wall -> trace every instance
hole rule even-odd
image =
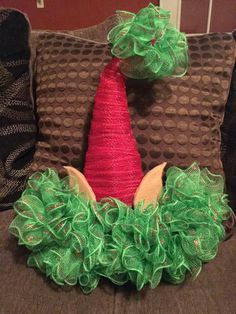
[[[15,7],[27,13],[34,29],[75,29],[92,25],[102,22],[105,18],[114,13],[116,9],[129,10],[135,12],[148,4],[151,0],[44,0],[45,9],[37,9],[36,4],[36,0],[0,0],[0,7]],[[236,0],[153,0],[152,2],[156,4],[160,2],[163,7],[168,4],[168,8],[175,8],[177,3],[180,9],[179,15],[179,19],[176,25],[180,25],[181,30],[190,33],[203,33],[209,31],[232,31],[236,26]]]
[[[182,6],[181,15],[181,29],[188,33],[218,32],[230,32],[236,28],[236,0],[176,0],[181,2]],[[173,0],[171,1],[177,1]]]
[[[129,10],[135,12],[150,3],[150,0],[44,0],[45,7],[42,9],[37,9],[36,4],[36,0],[0,0],[0,7],[12,7],[17,8],[26,13],[28,16],[34,29],[50,29],[54,30],[59,29],[75,29],[90,26],[101,22],[110,15],[114,14],[115,10],[121,9],[124,10]],[[153,3],[157,3],[159,1],[153,1]]]

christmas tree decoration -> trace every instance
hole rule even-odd
[[[186,169],[171,167],[167,170],[165,184],[163,185],[163,172],[166,166],[166,162],[155,167],[144,175],[135,139],[132,133],[126,93],[126,77],[138,79],[154,79],[169,76],[181,76],[185,74],[188,65],[186,36],[169,24],[170,13],[151,4],[136,14],[128,12],[118,11],[119,23],[109,32],[108,39],[111,44],[114,57],[101,74],[95,98],[83,173],[70,166],[65,166],[68,176],[62,180],[54,170],[48,169],[42,173],[35,173],[29,179],[25,190],[14,206],[17,215],[9,227],[11,233],[19,239],[19,245],[23,245],[32,251],[28,259],[28,266],[37,268],[59,285],[74,285],[79,284],[84,293],[89,293],[96,288],[101,277],[109,278],[114,284],[122,285],[130,281],[140,290],[147,284],[154,288],[163,280],[176,284],[184,281],[189,272],[196,278],[202,268],[203,263],[210,261],[216,256],[219,243],[224,239],[225,231],[222,223],[230,217],[231,210],[227,203],[227,197],[224,193],[224,180],[222,176],[213,174],[194,163]]]
[[[85,162],[84,174],[92,188],[98,200],[108,196],[116,198],[131,206],[135,191],[143,176],[141,164],[141,158],[137,150],[136,143],[131,128],[125,86],[125,78],[119,69],[119,59],[115,58],[106,67],[101,75],[100,82],[96,94],[92,120],[89,134],[88,149]]]

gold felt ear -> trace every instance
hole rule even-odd
[[[69,178],[69,184],[71,188],[77,188],[79,193],[80,193],[89,200],[94,201],[96,201],[96,197],[91,187],[83,174],[79,171],[73,167],[69,166],[64,166],[68,174]]]
[[[162,177],[164,169],[167,163],[165,162],[157,166],[148,172],[143,178],[135,193],[133,202],[134,208],[138,203],[143,202],[143,208],[144,208],[149,204],[153,204],[151,205],[155,206],[160,196],[160,192],[161,192],[163,186],[162,181]]]

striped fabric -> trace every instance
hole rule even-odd
[[[0,210],[9,209],[20,194],[23,189],[26,178],[29,172],[29,168],[32,158],[36,132],[36,127],[33,107],[30,95],[30,74],[29,68],[30,50],[28,42],[29,34],[29,24],[24,15],[17,11],[3,8],[0,12]]]

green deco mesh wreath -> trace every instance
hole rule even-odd
[[[38,268],[57,283],[61,285],[65,283],[71,285],[79,284],[84,292],[88,293],[95,289],[101,277],[109,278],[114,284],[121,285],[129,281],[133,282],[139,291],[148,282],[152,288],[157,286],[162,278],[173,283],[179,283],[184,281],[187,271],[196,277],[201,269],[203,263],[215,258],[219,242],[223,239],[225,234],[222,221],[228,218],[230,211],[223,191],[224,183],[221,176],[212,175],[207,169],[201,170],[194,164],[185,171],[175,167],[170,168],[167,173],[167,180],[159,202],[155,208],[148,206],[143,210],[141,205],[133,209],[116,199],[106,199],[95,203],[87,201],[68,186],[67,179],[61,181],[55,171],[47,170],[44,174],[36,173],[30,179],[22,196],[15,204],[15,210],[18,214],[10,226],[10,231],[19,238],[19,244],[24,245],[32,251],[27,264]]]

